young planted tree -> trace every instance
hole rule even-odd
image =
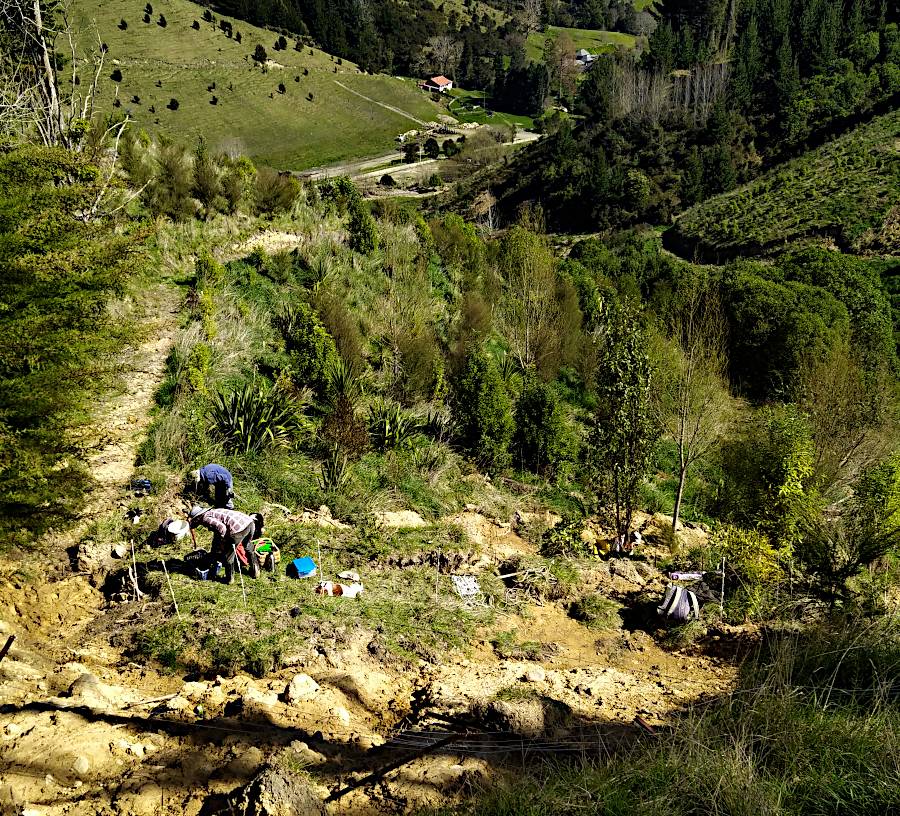
[[[673,530],[678,528],[688,470],[709,453],[721,438],[728,424],[731,411],[731,401],[726,384],[728,327],[716,294],[695,284],[682,303],[675,307],[669,327],[670,351],[667,365],[661,367],[653,393],[659,426],[675,442],[678,462],[676,495],[673,512]]]
[[[645,333],[641,328],[636,310],[626,304],[612,303],[609,308],[608,317],[600,342],[596,380],[597,404],[590,436],[590,462],[601,511],[608,514],[617,534],[626,540],[630,535],[641,483],[649,471],[652,455],[659,433],[651,402],[651,386],[652,372]]]

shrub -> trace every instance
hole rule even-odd
[[[268,447],[287,445],[298,428],[296,407],[288,396],[277,390],[267,390],[247,383],[242,389],[225,394],[220,392],[213,402],[211,413],[214,428],[224,443],[227,450],[244,454],[262,450]]]
[[[394,178],[389,174],[384,174],[379,181],[379,185],[392,188],[396,186],[396,182]]]
[[[597,593],[593,593],[576,600],[571,603],[568,610],[569,616],[592,629],[612,629],[621,627],[621,619],[618,613],[621,607],[613,601]]]
[[[142,19],[145,24],[149,24],[151,22],[151,18],[150,14],[146,13],[145,13],[142,18]]]
[[[123,77],[122,73],[120,69],[116,68],[111,72],[110,77],[112,81],[117,83],[122,81]]]
[[[493,360],[479,346],[472,346],[467,354],[462,372],[457,383],[453,400],[453,410],[461,444],[485,467],[494,471],[501,470],[510,464],[509,445],[515,428],[510,400]]]
[[[900,554],[900,460],[896,456],[864,471],[853,484],[852,494],[840,516],[825,517],[815,514],[803,522],[803,535],[796,555],[808,572],[816,578],[819,588],[832,597],[844,593],[848,579],[891,553]]]
[[[382,452],[408,446],[419,432],[420,426],[416,418],[404,413],[398,404],[381,401],[371,407],[369,411],[368,424],[370,438],[374,448],[378,451]]]
[[[278,86],[278,90],[279,94],[283,94],[282,95],[286,93],[286,87],[283,83],[279,83]]]
[[[195,261],[195,286],[199,287],[204,285],[217,286],[221,284],[224,280],[225,274],[225,269],[223,265],[217,261],[208,249],[204,248],[199,252]]]
[[[442,379],[442,367],[443,363],[439,347],[430,327],[424,326],[415,326],[399,330],[395,340],[396,347],[400,358],[399,375],[393,383],[395,393],[411,403],[417,398],[432,398]]]
[[[184,150],[179,146],[161,140],[157,153],[157,165],[151,182],[146,192],[149,206],[154,215],[164,215],[176,220],[183,220],[194,216],[195,205],[191,195],[193,183],[192,169]]]
[[[584,526],[583,518],[568,518],[545,530],[541,535],[540,551],[542,556],[549,557],[565,556],[576,557],[592,557],[601,554],[595,544],[586,542],[581,539],[581,532]]]
[[[724,557],[726,562],[726,578],[731,586],[727,607],[733,617],[753,619],[772,613],[769,604],[772,596],[778,585],[786,578],[781,555],[772,545],[766,536],[760,532],[742,529],[731,525],[722,525],[714,533],[710,540],[710,555],[716,559]]]
[[[164,28],[167,27],[167,21],[166,17],[162,14],[160,14],[157,23],[160,27]]]
[[[276,325],[283,335],[286,349],[291,359],[291,377],[296,384],[312,388],[321,396],[326,394],[329,384],[329,374],[337,364],[338,354],[333,340],[310,305],[301,301],[282,310],[275,320]]]
[[[793,405],[781,405],[761,409],[748,422],[741,437],[729,441],[724,448],[725,483],[720,502],[720,513],[739,525],[760,530],[788,557],[802,535],[801,522],[815,515],[820,501],[813,482],[815,453],[807,418]]]
[[[175,98],[171,98],[167,106],[167,108],[173,111],[177,111],[179,109],[180,105],[179,101]]]
[[[270,214],[287,211],[291,208],[301,193],[300,182],[289,173],[280,173],[272,168],[262,167],[257,170],[255,190],[255,199],[257,214]]]
[[[378,247],[378,234],[375,222],[362,198],[357,196],[352,199],[349,206],[349,221],[350,245],[355,251],[365,254],[373,252]]]
[[[268,56],[265,48],[261,44],[257,44],[253,53],[253,60],[261,64],[266,62],[268,60]]]
[[[199,21],[195,20],[192,23],[191,28],[198,31],[200,30],[200,25]]]
[[[531,375],[526,381],[516,406],[514,448],[516,460],[522,467],[537,473],[554,473],[562,463],[573,458],[575,442],[567,426],[562,406],[554,388]]]
[[[206,390],[206,378],[211,368],[212,354],[211,346],[204,342],[198,342],[191,350],[185,365],[184,377],[190,390],[202,392]]]
[[[333,362],[328,372],[328,395],[330,407],[322,426],[322,438],[332,447],[336,447],[354,459],[361,455],[368,446],[369,438],[365,424],[357,415],[356,407],[361,391],[360,383],[352,366],[339,357]]]
[[[364,348],[364,339],[361,332],[358,319],[346,304],[342,298],[327,293],[317,295],[315,299],[316,308],[321,320],[334,341],[340,357],[354,374],[362,370],[365,363]],[[315,288],[323,280],[328,268],[324,258],[318,258],[313,271],[316,276]]]

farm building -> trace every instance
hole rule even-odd
[[[453,81],[441,75],[440,75],[424,81],[421,86],[427,90],[443,93],[449,91],[453,86]]]

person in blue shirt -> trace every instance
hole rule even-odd
[[[191,472],[188,479],[188,485],[197,495],[210,495],[214,508],[234,509],[233,475],[224,467],[218,464],[211,463]]]

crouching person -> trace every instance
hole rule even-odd
[[[230,510],[234,508],[234,494],[232,474],[224,467],[218,464],[212,463],[204,466],[198,470],[190,471],[187,485],[197,496],[204,496],[211,499],[215,508],[225,508]]]
[[[237,561],[245,567],[250,577],[255,578],[259,576],[259,563],[250,543],[252,539],[255,525],[255,519],[239,511],[221,508],[205,509],[195,505],[189,513],[189,524],[195,545],[194,529],[199,526],[207,527],[213,534],[211,554],[214,559],[222,561],[224,568],[224,582],[230,584],[233,580],[233,573]]]

